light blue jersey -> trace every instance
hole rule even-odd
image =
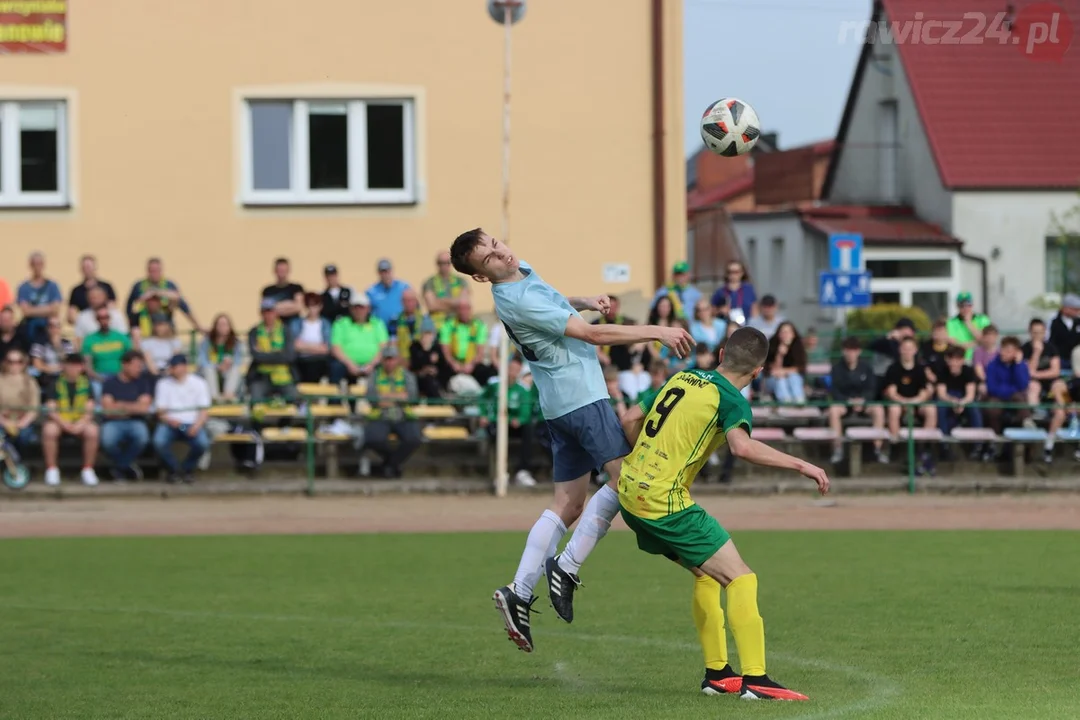
[[[519,266],[525,277],[520,281],[496,284],[492,287],[496,311],[511,340],[517,346],[528,363],[538,390],[544,419],[555,419],[599,400],[607,400],[609,396],[595,347],[581,340],[563,335],[570,315],[581,317],[562,294],[542,280],[523,260]]]

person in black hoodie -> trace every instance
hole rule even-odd
[[[833,365],[831,372],[831,397],[833,402],[828,409],[829,425],[836,437],[833,443],[832,463],[837,464],[843,460],[842,418],[849,414],[854,416],[869,417],[874,428],[884,429],[885,419],[884,407],[880,405],[866,405],[877,396],[877,382],[869,363],[861,358],[861,345],[857,337],[846,337],[842,344],[842,359]],[[877,441],[874,446],[880,462],[888,462],[888,457],[882,454],[882,441]]]
[[[945,373],[946,369],[945,355],[950,346],[950,342],[946,322],[941,319],[932,325],[931,338],[920,344],[919,351],[919,359],[926,367],[932,383],[936,383]]]
[[[884,391],[884,376],[889,367],[900,359],[899,347],[902,341],[908,337],[914,338],[916,334],[914,322],[910,318],[902,317],[896,323],[893,330],[884,337],[875,339],[869,343],[868,349],[876,355],[872,364],[877,381],[879,393]]]

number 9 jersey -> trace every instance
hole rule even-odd
[[[642,430],[632,451],[623,461],[619,485],[620,505],[633,516],[651,520],[664,517],[695,505],[688,491],[696,476],[713,452],[725,443],[726,433],[739,426],[751,433],[752,415],[749,403],[731,383],[716,371],[688,370],[676,374],[658,391],[645,397],[640,404],[645,416]]]

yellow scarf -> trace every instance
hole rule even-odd
[[[142,298],[149,289],[160,290],[168,290],[168,280],[163,280],[153,283],[147,279],[143,279],[138,285],[139,291],[139,298],[133,305],[133,310],[140,312],[144,309],[144,304]],[[170,299],[166,297],[160,297],[163,310],[171,314],[170,303]]]
[[[408,400],[408,390],[404,368],[397,368],[392,375],[388,375],[381,366],[375,372],[373,379],[380,400]],[[368,417],[377,418],[382,415],[382,410],[374,406]],[[407,405],[402,408],[404,417],[410,419],[415,416]]]
[[[80,375],[76,381],[73,396],[69,388],[69,381],[62,375],[57,381],[56,386],[58,413],[62,418],[70,422],[75,422],[83,416],[91,393],[89,379],[84,375]]]
[[[673,316],[679,318],[685,318],[685,314],[681,297],[681,289],[676,285],[672,284],[667,286],[667,296],[671,300],[673,311]]]
[[[210,345],[208,351],[208,358],[212,366],[216,366],[226,357],[235,357],[235,348],[231,349],[226,348],[224,345]]]
[[[440,275],[436,274],[432,279],[432,288],[437,298],[443,299],[448,297],[454,299],[459,297],[464,287],[464,282],[459,278],[452,275],[447,283]],[[440,312],[432,312],[431,317],[437,328],[441,325],[447,317],[446,313]]]
[[[399,357],[408,359],[410,352],[410,348],[413,341],[419,339],[421,332],[421,328],[424,318],[418,311],[410,322],[404,315],[400,316],[398,320],[396,331],[399,353]]]
[[[262,353],[277,352],[284,350],[285,342],[284,324],[279,320],[272,330],[268,330],[264,324],[259,325],[256,332],[256,348]],[[287,364],[260,364],[257,368],[258,372],[268,375],[271,383],[276,386],[290,385],[293,381],[291,367]]]
[[[477,340],[484,325],[479,319],[475,319],[466,325],[455,319],[449,320],[451,339],[451,356],[460,362],[468,363],[473,361],[477,353]],[[464,351],[464,357],[461,356],[459,343],[462,335],[457,330],[461,327],[468,327],[468,334]]]

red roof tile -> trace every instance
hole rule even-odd
[[[1080,0],[1058,0],[1051,4],[1034,0],[1010,0],[1016,11],[1012,34],[1002,43],[989,30],[998,14],[1006,12],[1007,0],[882,0],[887,20],[901,31],[919,15],[923,25],[932,20],[959,23],[957,37],[979,38],[979,42],[962,44],[897,42],[899,54],[945,187],[955,188],[1043,188],[1080,186],[1080,37],[1072,37],[1074,28],[1080,36]],[[1056,47],[1049,40],[1025,54],[1036,4],[1059,9]],[[1036,55],[1057,53],[1071,39],[1071,46],[1057,60],[1035,60]],[[976,33],[976,20],[964,13],[977,13],[987,18],[986,29]],[[941,37],[951,25],[945,25],[928,36]]]
[[[692,212],[713,206],[718,203],[725,202],[745,193],[752,191],[754,187],[754,170],[752,164],[748,169],[739,175],[714,187],[702,190],[695,188],[688,193],[687,200],[687,212]],[[831,139],[789,149],[794,150],[811,149],[815,156],[828,156],[832,154],[836,143]]]
[[[835,233],[857,233],[862,235],[865,242],[871,244],[947,245],[951,246],[960,245],[961,241],[945,232],[938,226],[918,218],[910,207],[846,206],[825,206],[803,209],[800,213],[803,223],[826,236]]]

